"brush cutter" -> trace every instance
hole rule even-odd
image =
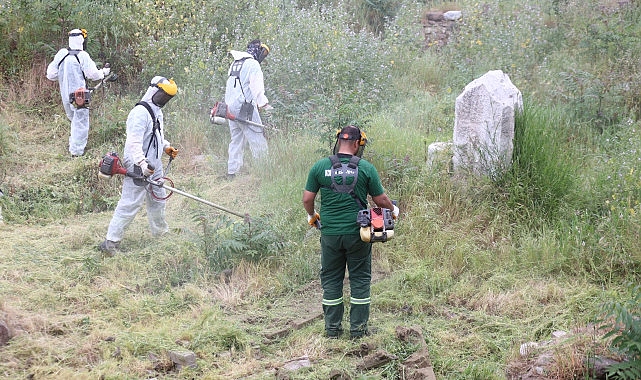
[[[357,217],[357,222],[360,227],[360,236],[362,241],[367,242],[386,242],[394,237],[394,220],[392,211],[386,208],[376,207],[368,209],[360,210]]]
[[[210,117],[211,123],[216,124],[224,124],[226,119],[240,122],[259,127],[263,128],[267,128],[265,125],[247,120],[241,119],[238,118],[229,111],[229,107],[226,103],[217,101],[211,110]]]
[[[77,108],[88,108],[91,100],[91,96],[93,92],[97,90],[106,82],[112,82],[116,81],[118,77],[116,73],[111,73],[111,74],[99,82],[95,87],[91,88],[86,88],[82,87],[73,92],[69,96],[69,100],[72,105]],[[104,67],[108,67],[107,63]]]
[[[148,184],[154,186],[161,187],[171,192],[170,194],[162,199],[167,199],[171,194],[176,193],[210,206],[230,214],[243,218],[245,222],[250,222],[250,218],[248,214],[242,214],[198,197],[180,190],[168,185],[164,180],[168,180],[173,186],[173,182],[165,177],[161,180],[153,180],[147,177],[144,177],[141,173],[126,171],[128,170],[120,165],[120,159],[116,152],[111,152],[104,156],[99,166],[99,176],[103,178],[111,178],[114,174],[123,175],[133,178],[136,184],[144,185]],[[169,163],[167,167],[169,169]],[[150,166],[152,170],[154,169]]]

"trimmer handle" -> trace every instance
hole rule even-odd
[[[124,175],[134,178],[145,178],[142,174],[142,172],[140,173],[137,172],[136,168],[141,168],[137,165],[135,165],[133,173],[132,171],[125,172],[127,173]],[[155,170],[155,168],[153,165],[149,164],[148,163],[148,168],[151,170]]]

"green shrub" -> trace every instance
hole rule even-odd
[[[278,231],[271,221],[261,218],[253,218],[243,221],[232,220],[226,216],[215,217],[201,211],[197,211],[192,215],[195,222],[200,225],[203,231],[201,241],[211,267],[216,271],[220,271],[232,268],[243,260],[251,262],[267,261],[281,255],[289,243]]]
[[[400,5],[400,2],[396,0],[354,0],[352,5],[354,9],[354,16],[357,22],[375,35],[380,36],[384,33],[386,25],[392,20],[393,20]]]
[[[629,285],[629,298],[621,302],[615,301],[608,303],[604,306],[606,324],[601,327],[609,330],[604,336],[605,339],[613,338],[610,345],[623,355],[627,359],[620,363],[612,365],[607,369],[608,378],[629,380],[641,378],[641,285]],[[610,318],[614,318],[614,322],[607,322]]]

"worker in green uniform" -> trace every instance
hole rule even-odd
[[[360,228],[356,221],[359,210],[367,209],[367,194],[371,195],[372,200],[377,206],[393,210],[394,219],[398,216],[399,210],[385,193],[376,168],[368,161],[360,158],[367,139],[365,135],[358,127],[351,125],[345,127],[338,133],[333,155],[317,161],[310,170],[303,195],[303,205],[308,215],[308,224],[321,229],[321,267],[320,276],[323,293],[322,303],[324,315],[326,335],[330,338],[338,338],[342,333],[342,321],[344,313],[343,284],[346,267],[349,275],[350,293],[349,319],[350,323],[350,338],[356,339],[368,334],[368,323],[370,310],[371,260],[371,242],[361,241]],[[320,214],[315,211],[315,199],[320,190]]]

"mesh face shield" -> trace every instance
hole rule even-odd
[[[169,95],[162,89],[160,87],[152,97],[152,101],[155,105],[159,107],[163,107],[173,96]]]
[[[256,60],[260,63],[268,56],[270,51],[268,46],[265,44],[261,44],[260,47]]]
[[[162,108],[177,92],[177,87],[173,79],[168,79],[162,78],[160,83],[157,83],[153,86],[159,89],[152,96],[152,102],[157,106]],[[165,81],[169,83],[161,83]]]

